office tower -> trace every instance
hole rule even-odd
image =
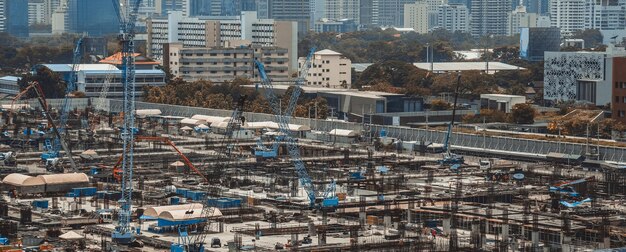
[[[28,1],[24,0],[0,0],[0,31],[6,32],[14,36],[21,37],[29,37],[29,28]]]
[[[417,2],[414,0],[373,0],[373,15],[372,19],[373,24],[378,26],[395,27],[404,27],[404,8],[405,4],[411,4]]]
[[[112,1],[75,0],[70,0],[68,8],[68,17],[69,31],[77,33],[86,33],[90,36],[100,36],[108,34],[113,34],[119,32],[119,21]]]
[[[588,15],[587,8],[589,0],[550,0],[550,11],[551,27],[560,27],[562,35],[568,36],[579,30],[585,29],[588,19],[586,16]]]
[[[621,6],[616,2],[611,3],[610,1],[604,0],[596,0],[588,5],[588,11],[589,13],[586,17],[589,19],[584,23],[586,24],[585,28],[588,29],[611,30],[621,30],[625,29],[626,13],[625,6]]]
[[[507,35],[508,31],[508,26],[507,26],[511,3],[511,0],[471,0],[471,18],[470,23],[472,36],[477,37],[488,35]]]
[[[294,21],[298,23],[298,36],[301,37],[306,34],[311,27],[311,19],[310,0],[263,0],[267,2],[267,18],[283,21]]]
[[[325,0],[325,13],[326,13],[325,17],[332,20],[349,19],[353,20],[357,23],[359,23],[360,15],[360,0]]]
[[[468,8],[462,4],[451,4],[447,5],[441,5],[437,6],[437,21],[436,28],[440,29],[444,29],[453,32],[459,31],[462,32],[469,32],[470,17]]]
[[[374,0],[360,0],[359,15],[359,20],[361,25],[364,26],[368,26],[373,24],[373,15],[374,7],[373,9],[374,4]]]

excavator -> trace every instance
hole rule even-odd
[[[169,138],[165,137],[155,136],[135,136],[135,142],[160,142],[170,146],[177,152],[183,162],[198,175],[203,178],[206,183],[208,180],[192,163]],[[117,162],[113,168],[113,176],[117,181],[121,181],[122,177],[122,167],[119,167],[122,161],[122,157],[121,155]]]

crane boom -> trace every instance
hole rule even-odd
[[[119,0],[112,0],[120,22],[120,33],[118,38],[122,47],[121,53],[122,59],[122,80],[124,97],[123,100],[123,107],[124,117],[121,137],[123,141],[121,195],[119,202],[120,208],[118,222],[112,235],[112,239],[116,242],[122,244],[128,244],[135,239],[130,227],[132,207],[132,198],[134,135],[135,105],[135,67],[134,48],[135,26],[138,11],[141,0],[133,0],[123,1],[129,5],[121,5]]]
[[[287,145],[287,149],[294,165],[301,184],[307,194],[310,201],[310,206],[313,207],[315,203],[316,196],[316,192],[311,179],[308,173],[304,163],[301,158],[299,147],[296,142],[295,138],[291,137],[291,136],[288,124],[288,117],[281,115],[279,108],[279,100],[274,91],[271,82],[266,74],[264,65],[259,61],[255,59],[255,64],[258,70],[262,85],[265,90],[264,93],[274,113],[275,119],[279,126],[279,131],[284,134]]]

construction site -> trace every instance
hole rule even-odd
[[[81,39],[77,43],[64,99],[46,99],[40,83],[33,81],[16,96],[1,102],[0,168],[0,251],[378,251],[603,251],[626,246],[626,221],[623,203],[626,199],[625,148],[607,145],[606,141],[587,139],[586,143],[538,140],[486,134],[477,128],[472,134],[454,130],[460,75],[457,80],[451,121],[447,123],[447,130],[425,129],[347,122],[334,119],[297,118],[292,116],[311,63],[312,49],[298,73],[287,107],[283,109],[262,62],[253,62],[260,78],[256,83],[273,110],[271,115],[244,111],[246,96],[241,96],[231,111],[140,102],[135,87],[134,26],[138,4],[121,11],[121,70],[123,99],[106,98],[111,76],[104,78],[101,97],[91,98],[70,97],[77,87],[72,81],[79,64]]]

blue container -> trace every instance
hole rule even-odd
[[[49,207],[48,200],[34,200],[32,203],[32,205],[33,207],[38,208],[47,209]]]
[[[183,188],[177,188],[176,190],[176,194],[181,195],[181,196],[186,198],[187,196],[187,192],[190,190]]]
[[[97,167],[91,167],[90,172],[90,173],[92,176],[95,175],[99,174],[99,170],[101,170]]]
[[[180,202],[180,198],[178,197],[171,197],[170,200],[170,205],[178,205]]]
[[[66,197],[78,197],[78,195],[77,195],[73,192],[68,192],[66,195]]]
[[[97,189],[96,187],[85,187],[81,188],[73,188],[72,193],[78,197],[91,197],[96,195]]]

